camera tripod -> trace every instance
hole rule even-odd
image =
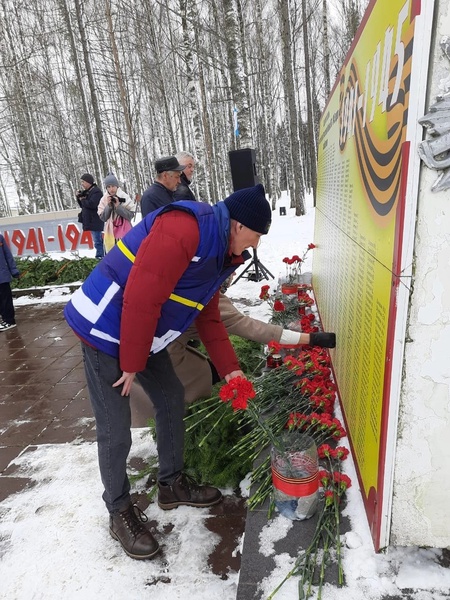
[[[245,275],[248,280],[259,282],[263,279],[269,280],[269,276],[274,279],[274,277],[266,267],[260,262],[258,258],[256,249],[253,249],[253,257],[252,261],[248,264],[244,270],[235,280],[232,285],[234,285],[239,279]],[[248,271],[253,265],[254,267],[254,271]]]

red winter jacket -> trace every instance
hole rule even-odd
[[[183,211],[170,211],[157,218],[148,236],[142,243],[137,254],[135,263],[125,288],[120,337],[120,368],[127,372],[137,372],[143,369],[146,359],[138,349],[151,346],[162,306],[174,289],[176,284],[194,257],[199,243],[199,232],[196,218]],[[240,368],[237,358],[220,317],[218,306],[219,292],[217,292],[196,319],[195,325],[213,363],[222,377]],[[242,257],[233,257],[233,262],[242,262]]]

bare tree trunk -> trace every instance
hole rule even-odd
[[[311,68],[309,54],[308,17],[307,19],[306,0],[302,0],[302,25],[305,65],[305,88],[307,103],[307,130],[308,148],[310,172],[311,183],[315,205],[317,179],[316,164],[316,147],[313,124],[314,124],[312,100],[311,78],[310,75]]]
[[[75,33],[70,13],[67,4],[67,0],[59,0],[60,9],[65,22],[68,39],[72,56],[72,61],[79,92],[79,97],[81,101],[83,128],[87,137],[91,160],[93,162],[95,172],[99,173],[101,168],[97,145],[95,142],[94,134],[91,126],[91,122],[86,95],[82,80],[82,73],[77,51],[75,39]]]
[[[210,117],[207,104],[207,96],[204,75],[203,64],[199,64],[199,84],[202,110],[201,115],[203,127],[205,148],[205,182],[207,189],[205,198],[200,198],[214,204],[218,199],[217,176],[217,163],[214,159],[214,148],[213,143]],[[199,41],[198,37],[196,43],[198,48]]]
[[[345,24],[344,36],[345,36],[347,44],[346,45],[347,49],[349,48],[354,38],[360,22],[361,20],[361,12],[358,0],[344,0],[343,5]]]
[[[252,141],[250,123],[250,114],[246,90],[246,84],[245,80],[247,76],[244,69],[241,44],[240,43],[239,24],[237,18],[237,11],[236,0],[223,0],[223,4],[225,15],[225,33],[229,73],[230,73],[231,93],[234,104],[238,112],[239,134],[237,138],[237,144],[239,148],[252,147]]]
[[[178,125],[176,129],[176,143],[174,147],[175,152],[181,149],[186,149],[186,141],[188,137],[186,129],[189,130],[189,120],[182,118],[186,112],[180,84],[182,77],[176,77],[174,82],[172,94],[175,105],[175,110],[178,114],[176,121]],[[169,38],[170,46],[173,52],[173,56],[176,72],[182,73],[181,64],[182,59],[179,50],[179,41],[176,36],[173,27],[169,27],[167,34]],[[169,3],[166,3],[166,9],[167,21],[171,23],[171,10],[169,7]],[[193,21],[190,26],[195,27],[195,21]],[[192,144],[189,141],[187,148]],[[180,141],[181,140],[182,144],[180,147]]]
[[[3,181],[0,174],[0,217],[8,217],[12,216],[12,212],[8,200],[7,195]]]
[[[95,124],[95,130],[99,152],[102,172],[106,175],[108,168],[108,160],[103,131],[103,127],[100,112],[96,85],[92,69],[91,60],[85,28],[82,17],[82,9],[80,0],[74,0],[76,12],[76,18],[81,41],[84,64],[88,80],[92,108]]]
[[[249,73],[249,66],[247,48],[248,43],[247,38],[245,22],[242,9],[242,0],[236,0],[237,14],[237,20],[239,27],[239,33],[240,47],[242,51],[242,60],[244,77],[245,93],[247,99],[249,111],[249,120],[248,124],[253,144],[254,142],[254,136],[252,133],[255,114],[254,116],[250,100],[251,96],[250,92],[249,79],[248,75]]]
[[[325,95],[326,99],[329,96],[331,88],[330,85],[330,51],[328,33],[328,11],[327,0],[322,0],[322,16],[323,38],[323,47],[324,59],[323,63],[325,86]]]
[[[286,0],[278,0],[278,7],[280,23],[283,62],[284,86],[285,96],[290,129],[291,163],[291,172],[289,175],[291,195],[291,205],[295,207],[295,214],[298,216],[305,214],[304,197],[304,188],[302,172],[302,164],[300,150],[298,124],[298,114],[295,99],[294,78],[292,69],[291,32],[291,28],[289,16],[289,2]]]
[[[60,104],[56,95],[58,77],[56,69],[52,69],[52,59],[50,46],[44,41],[41,45],[41,52],[44,60],[42,67],[44,76],[46,112],[52,123],[47,123],[42,111],[35,111],[38,124],[39,136],[38,142],[40,158],[46,179],[46,189],[47,195],[44,210],[58,211],[64,209],[63,196],[58,183],[62,179],[53,176],[53,163],[54,159],[53,152],[55,146],[60,150],[61,162],[70,162],[70,147],[60,141],[64,139],[65,130],[61,125],[61,115]],[[36,18],[39,24],[39,30],[45,31],[45,18],[43,13],[36,11]]]
[[[134,172],[134,177],[136,184],[136,189],[138,189],[142,183],[137,163],[136,152],[136,144],[135,135],[132,124],[127,101],[127,93],[121,69],[118,51],[114,31],[111,10],[111,5],[109,0],[105,0],[105,12],[108,28],[108,32],[112,50],[113,60],[122,108],[128,139],[128,148]]]
[[[177,146],[175,132],[176,123],[172,117],[170,108],[169,99],[171,95],[170,89],[166,81],[170,81],[163,69],[163,66],[160,61],[157,61],[153,68],[157,71],[160,84],[161,98],[162,100],[163,114],[165,118],[165,124],[169,138],[169,143],[165,143],[172,149],[169,151],[174,152]],[[159,32],[156,30],[154,18],[149,23],[151,44],[156,54],[160,53],[159,44],[158,46]],[[148,9],[149,18],[152,18],[151,8],[149,4]],[[173,72],[170,76],[174,77],[177,75]]]
[[[267,59],[267,54],[265,49],[263,27],[263,16],[261,0],[256,0],[255,5],[256,51],[258,54],[256,67],[258,75],[256,79],[258,85],[260,89],[261,99],[261,108],[262,112],[261,119],[262,124],[259,132],[262,142],[260,147],[263,154],[262,162],[262,180],[265,185],[266,192],[274,204],[277,196],[275,195],[277,174],[276,170],[271,166],[276,163],[275,157],[274,134],[272,124],[271,109],[274,110],[270,98],[270,68]]]
[[[196,187],[198,191],[196,195],[199,199],[210,199],[210,191],[208,182],[205,176],[205,161],[208,148],[205,143],[202,128],[202,122],[199,107],[199,95],[203,104],[204,102],[204,95],[199,82],[201,67],[199,63],[197,48],[198,44],[198,33],[196,29],[196,24],[198,17],[196,0],[180,0],[180,8],[182,17],[183,37],[185,52],[185,59],[187,83],[187,100],[189,108],[188,111],[192,122],[194,138],[194,148],[185,148],[189,151],[194,151],[197,160],[196,169]],[[202,110],[202,116],[207,120],[207,110]]]

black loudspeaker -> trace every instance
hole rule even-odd
[[[256,185],[260,182],[256,174],[256,153],[254,149],[250,148],[229,151],[229,157],[233,187],[233,191],[249,187]]]

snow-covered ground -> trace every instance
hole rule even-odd
[[[34,487],[9,497],[0,504],[0,598],[6,600],[67,600],[78,599],[139,600],[214,599],[231,600],[236,597],[238,574],[226,580],[212,574],[205,561],[218,539],[204,525],[209,509],[180,508],[166,513],[152,503],[146,510],[149,520],[156,519],[161,527],[170,522],[175,526],[170,533],[158,536],[164,547],[164,557],[148,561],[132,561],[108,534],[106,512],[101,500],[101,486],[97,466],[96,445],[92,443],[45,445],[16,459],[22,475],[35,481]],[[450,569],[441,567],[436,559],[440,554],[440,550],[412,548],[389,548],[387,552],[378,554],[374,552],[353,464],[350,457],[345,463],[345,470],[352,480],[345,512],[351,522],[351,531],[345,535],[344,565],[347,587],[340,589],[325,587],[322,600],[380,600],[386,596],[402,596],[402,590],[408,590],[413,600],[441,600],[450,598]],[[307,215],[297,218],[289,207],[286,216],[279,216],[279,205],[288,206],[286,197],[281,197],[270,233],[264,237],[258,252],[259,261],[276,277],[268,282],[252,282],[243,277],[229,289],[229,294],[243,310],[260,319],[268,319],[269,307],[258,299],[261,283],[269,283],[275,287],[278,276],[284,275],[283,257],[303,253],[309,243],[313,242],[314,216],[311,199],[307,200]],[[261,532],[261,553],[273,553],[273,543],[285,534],[293,523],[278,515]],[[275,557],[276,567],[260,585],[265,597],[272,591],[292,566],[293,559],[286,554]],[[133,433],[132,456],[147,457],[156,450],[146,430],[135,429]],[[69,296],[54,288],[41,299],[22,297],[15,301],[16,306],[37,302],[65,302]],[[297,582],[293,578],[275,596],[280,600],[294,600],[297,596]],[[311,270],[312,256],[309,252],[302,272]]]

